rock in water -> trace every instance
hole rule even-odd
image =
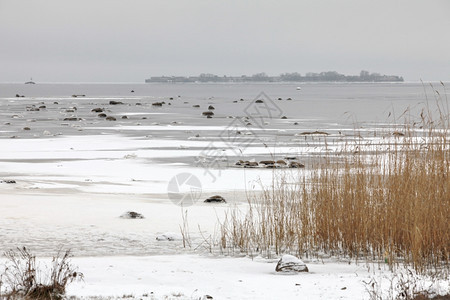
[[[120,101],[116,101],[112,100],[108,103],[111,105],[120,105],[124,104],[124,103]]]
[[[201,114],[204,116],[209,116],[207,117],[212,116],[215,114],[211,111],[206,111]]]
[[[290,273],[307,272],[309,271],[305,263],[301,260],[294,256],[290,255],[283,255],[281,259],[279,260],[275,270],[277,272]]]
[[[258,162],[252,161],[247,161],[245,162],[244,163],[244,167],[245,167],[248,168],[246,167],[252,168],[257,167],[259,166]]]
[[[275,161],[271,160],[265,160],[258,162],[261,164],[267,165],[271,165],[275,164]]]
[[[120,218],[127,219],[142,219],[146,218],[141,214],[133,211],[127,211],[127,212],[121,215]]]
[[[215,195],[210,197],[203,202],[208,203],[226,203],[226,201],[223,197],[219,195]]]
[[[298,162],[292,161],[291,163],[290,161],[289,168],[303,168],[306,166],[303,164]]]

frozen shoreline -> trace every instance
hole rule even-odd
[[[389,272],[385,266],[358,264],[328,260],[305,260],[309,269],[309,273],[289,274],[280,274],[274,271],[278,259],[266,259],[260,258],[211,256],[181,254],[177,255],[129,256],[73,257],[70,262],[84,275],[84,281],[71,283],[67,289],[67,296],[86,297],[152,299],[206,299],[206,294],[216,299],[296,299],[300,298],[317,299],[369,299],[366,289],[372,278],[382,279],[389,276]],[[39,259],[38,265],[43,266],[48,263],[48,259]]]
[[[53,85],[35,87],[12,85],[6,88],[23,88],[28,95],[22,99],[13,98],[14,93],[0,98],[0,180],[17,180],[16,184],[0,183],[1,218],[0,223],[0,253],[24,245],[39,257],[49,257],[62,247],[73,249],[73,261],[86,276],[86,282],[69,285],[68,294],[78,296],[120,296],[132,294],[137,297],[152,292],[157,300],[167,296],[182,299],[196,299],[208,294],[217,299],[291,299],[301,297],[316,299],[340,299],[369,298],[364,283],[373,275],[364,264],[358,266],[347,262],[306,260],[311,273],[292,276],[274,275],[275,260],[213,256],[201,246],[195,250],[183,248],[179,230],[183,223],[182,215],[186,212],[193,245],[200,246],[205,237],[215,237],[218,222],[230,207],[246,208],[247,196],[271,185],[277,173],[271,169],[238,167],[234,165],[238,159],[257,161],[295,156],[306,165],[306,169],[282,169],[285,176],[306,175],[315,158],[351,140],[358,139],[369,144],[374,139],[392,140],[392,130],[402,125],[386,121],[386,114],[395,108],[391,99],[377,89],[400,89],[394,96],[396,109],[406,104],[417,105],[417,94],[400,90],[411,87],[406,84],[394,87],[378,85],[369,98],[364,90],[371,85],[345,85],[345,92],[337,85],[312,85],[300,94],[294,94],[295,87],[287,85],[269,87],[279,114],[260,123],[258,118],[250,119],[245,111],[263,87],[228,86],[140,86],[135,96],[129,96],[131,85],[115,86],[119,91],[114,96],[97,90],[98,86],[57,86],[58,93],[46,91]],[[195,205],[183,209],[172,202],[168,195],[170,180],[181,173],[193,174],[200,180],[202,193]],[[202,201],[216,193],[226,198],[228,204],[207,204]],[[101,94],[79,99],[68,96],[83,88]],[[135,211],[144,215],[146,219],[132,220],[118,218],[126,211]],[[100,107],[108,114],[116,117],[117,121],[106,121],[90,110]],[[215,117],[207,120],[202,114],[211,105],[215,106]],[[157,241],[156,237],[165,233],[177,237],[172,241]],[[377,276],[389,276],[389,272],[382,264]],[[152,107],[154,101],[165,101],[168,105]],[[124,105],[109,105],[110,100],[122,100]],[[326,131],[326,135],[302,134],[315,131]],[[75,117],[78,121],[63,121],[68,117]],[[210,94],[220,89],[220,97]],[[47,106],[39,111],[33,110],[42,105]]]
[[[307,299],[354,299],[355,295],[363,295],[365,290],[364,280],[369,281],[370,274],[364,266],[349,265],[342,263],[335,263],[307,262],[311,272],[295,275],[280,275],[275,272],[276,260],[272,260],[241,258],[215,258],[187,255],[175,256],[127,257],[111,257],[76,259],[72,262],[85,272],[86,282],[71,285],[68,290],[68,295],[87,296],[97,295],[106,296],[114,296],[133,295],[139,299],[145,294],[152,295],[157,299],[163,299],[166,295],[179,299],[198,299],[205,295],[209,295],[216,299],[295,299],[299,297]]]

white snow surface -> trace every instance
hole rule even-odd
[[[302,260],[292,255],[286,254],[281,257],[281,261],[284,263],[294,263],[302,265],[306,264],[302,261]]]
[[[365,289],[364,281],[369,282],[371,276],[366,267],[352,264],[312,262],[308,264],[310,272],[293,275],[281,275],[275,272],[276,260],[218,257],[207,257],[195,255],[179,255],[173,256],[159,255],[147,257],[118,257],[78,258],[72,260],[85,275],[85,281],[70,285],[67,291],[68,295],[85,296],[115,296],[132,295],[136,297],[140,297],[145,294],[152,295],[157,299],[199,299],[205,295],[209,295],[216,299],[364,299]]]

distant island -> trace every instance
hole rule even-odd
[[[259,82],[402,82],[404,81],[403,77],[394,75],[382,75],[378,73],[372,73],[362,70],[359,75],[346,75],[333,71],[317,73],[306,73],[304,76],[297,72],[291,73],[284,73],[278,76],[270,76],[265,73],[259,73],[249,76],[245,75],[239,76],[219,76],[214,74],[206,73],[201,74],[198,76],[162,76],[152,77],[144,81],[147,83],[226,83]]]

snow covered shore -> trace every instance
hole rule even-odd
[[[139,257],[134,256],[118,257],[77,258],[72,261],[85,274],[85,282],[74,283],[68,287],[68,295],[85,296],[115,296],[132,295],[137,298],[144,298],[143,295],[153,296],[157,299],[199,299],[208,294],[215,299],[364,299],[366,285],[363,281],[370,282],[370,273],[364,265],[360,265],[332,262],[323,263],[318,261],[308,263],[310,273],[300,273],[296,275],[281,275],[275,272],[276,260],[271,260],[242,258],[208,257],[193,255],[178,255],[172,256],[158,255]]]

